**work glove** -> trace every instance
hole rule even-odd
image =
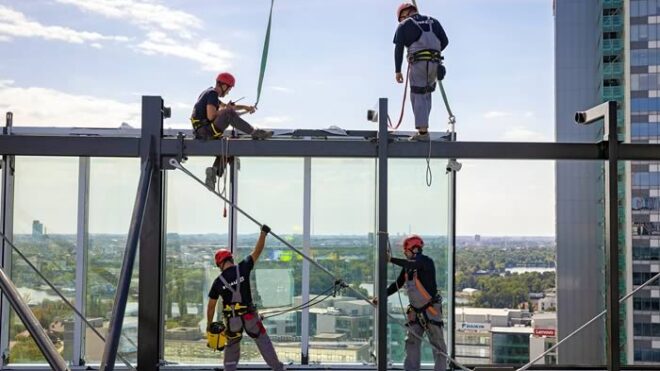
[[[271,228],[268,226],[264,224],[263,226],[262,224],[261,231],[267,234],[271,232]]]

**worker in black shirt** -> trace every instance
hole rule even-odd
[[[224,349],[224,370],[236,370],[240,356],[240,342],[244,330],[255,342],[262,356],[268,365],[275,371],[283,371],[283,365],[279,360],[269,337],[253,302],[250,286],[250,274],[262,252],[265,246],[265,239],[270,230],[269,226],[263,225],[257,242],[252,252],[244,259],[236,265],[232,253],[226,249],[219,249],[215,254],[215,265],[223,271],[214,281],[209,293],[209,300],[207,308],[207,332],[210,330],[216,310],[217,300],[222,296],[222,311],[225,324],[225,334],[228,343]]]
[[[394,37],[395,51],[395,78],[398,83],[404,83],[404,77],[401,70],[404,48],[407,48],[407,57],[409,65],[410,97],[415,119],[415,126],[418,131],[411,139],[418,140],[429,140],[428,130],[430,113],[432,105],[431,93],[436,89],[436,80],[443,80],[445,71],[442,61],[441,52],[448,46],[448,39],[444,30],[439,22],[432,17],[420,15],[415,5],[408,3],[404,3],[399,6],[397,13],[399,24]]]
[[[402,288],[406,289],[410,303],[407,310],[407,325],[408,333],[405,343],[406,356],[404,362],[404,370],[409,371],[415,371],[420,370],[421,360],[421,348],[422,336],[426,333],[434,349],[435,371],[446,371],[446,346],[443,333],[442,308],[441,296],[437,292],[434,261],[423,253],[424,242],[420,236],[412,235],[405,239],[402,246],[406,259],[393,258],[388,256],[388,261],[403,268],[396,281],[389,286],[387,290],[388,297]],[[378,299],[374,298],[373,302],[377,305]]]
[[[238,105],[231,102],[225,104],[218,99],[221,97],[225,97],[235,85],[235,77],[229,73],[223,72],[218,75],[214,86],[207,89],[200,94],[191,114],[191,121],[196,139],[217,139],[222,137],[224,131],[230,125],[243,132],[250,135],[255,139],[265,139],[273,136],[273,131],[255,128],[240,117],[240,113],[255,113],[256,106]],[[206,185],[211,189],[215,188],[217,177],[222,176],[227,160],[221,156],[217,156],[212,166],[206,169]]]

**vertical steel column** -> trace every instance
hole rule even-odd
[[[228,163],[229,169],[229,193],[230,191],[229,200],[235,205],[238,201],[238,174],[240,167],[240,160],[235,156],[234,159]],[[230,206],[229,209],[228,238],[228,244],[229,248],[232,253],[236,252],[238,218],[238,214],[235,208]]]
[[[388,363],[387,301],[387,269],[388,229],[388,220],[387,216],[388,204],[388,145],[389,135],[387,127],[388,109],[388,102],[386,98],[379,98],[378,161],[378,229],[377,233],[378,237],[378,250],[376,282],[378,302],[376,319],[377,349],[376,355],[377,359],[377,369],[380,371],[386,371]]]
[[[608,101],[604,119],[605,136],[608,143],[608,162],[606,168],[606,198],[605,202],[606,232],[605,240],[606,244],[606,259],[608,264],[606,281],[607,293],[607,304],[608,312],[606,325],[608,331],[607,362],[609,371],[618,371],[620,367],[620,358],[619,335],[620,331],[619,292],[619,250],[618,235],[619,231],[618,214],[618,150],[617,115],[617,103],[613,101]]]
[[[155,166],[152,173],[144,218],[145,222],[140,234],[139,283],[138,326],[138,368],[142,371],[156,371],[163,357],[164,328],[163,315],[164,281],[165,276],[164,227],[164,214],[163,209],[164,191],[164,178],[161,164],[160,145],[163,135],[164,106],[162,98],[158,96],[145,96],[142,100],[142,132],[141,155],[143,163],[154,161]]]
[[[311,256],[310,252],[311,240],[311,182],[312,160],[310,157],[304,157],[304,177],[303,210],[303,253],[307,256]],[[309,308],[305,307],[302,311],[301,322],[301,364],[305,365],[309,364]],[[302,303],[309,302],[310,290],[309,280],[310,278],[310,263],[305,258],[302,263]]]
[[[77,235],[76,254],[76,275],[75,282],[76,286],[75,307],[83,316],[86,316],[86,305],[88,261],[89,237],[89,200],[90,178],[90,157],[79,157],[78,195]],[[84,365],[86,325],[79,316],[74,316],[73,342],[72,361],[74,365]]]
[[[2,188],[0,216],[0,230],[8,239],[13,241],[13,224],[14,202],[14,183],[15,157],[10,155],[2,155]],[[8,363],[9,341],[9,333],[10,329],[9,322],[10,304],[3,294],[0,299],[0,351],[2,355],[0,359],[0,367],[4,366]],[[4,239],[0,239],[0,267],[11,277],[12,265],[12,248],[6,243]],[[13,123],[13,115],[9,111],[6,116],[6,126],[4,129],[4,134],[11,134],[11,130]]]
[[[456,267],[456,185],[457,171],[451,170],[448,175],[448,203],[449,207],[448,214],[448,266],[450,270],[448,273],[448,288],[449,292],[445,295],[448,299],[447,308],[448,313],[447,318],[449,326],[447,325],[448,353],[452,358],[456,358],[455,349],[455,333],[456,329],[455,312],[455,299],[456,285],[455,281]],[[452,132],[451,141],[456,141],[456,133]],[[454,366],[452,362],[450,368],[454,369]],[[456,159],[449,159],[451,161]]]

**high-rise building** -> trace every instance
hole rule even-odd
[[[592,142],[602,139],[603,125],[577,126],[572,121],[574,113],[607,101],[618,101],[619,113],[617,120],[619,139],[627,142],[642,143],[659,143],[660,137],[660,0],[555,0],[555,18],[556,140],[562,142]],[[603,251],[604,191],[603,164],[598,162],[558,161],[556,167],[557,303],[559,340],[604,309],[604,268]],[[620,166],[619,189],[619,267],[620,271],[619,288],[622,295],[634,289],[660,270],[660,164],[651,162],[621,162]],[[660,319],[657,314],[660,309],[660,289],[656,283],[636,293],[634,298],[621,305],[620,357],[623,364],[656,364],[660,362]],[[605,338],[604,321],[599,321],[561,347],[558,354],[560,363],[577,364],[602,364],[604,360]]]

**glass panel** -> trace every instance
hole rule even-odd
[[[250,282],[253,302],[264,317],[263,324],[274,345],[278,358],[285,363],[300,363],[301,345],[300,311],[293,308],[301,304],[302,258],[269,234],[266,240],[266,246],[253,271]],[[273,232],[298,249],[302,251],[303,195],[303,159],[277,158],[262,159],[240,158],[238,205],[259,222],[269,225]],[[259,231],[259,227],[242,215],[238,219],[238,241],[235,252],[236,263],[246,258],[254,248]],[[260,363],[264,362],[253,340],[245,334],[241,343],[240,364]],[[218,274],[220,270],[214,269],[214,275]]]
[[[212,351],[205,346],[206,309],[209,287],[219,272],[213,262],[213,256],[216,249],[227,246],[228,218],[223,216],[225,206],[222,201],[187,175],[180,171],[169,171],[167,179],[166,205],[167,209],[166,228],[166,263],[164,317],[165,323],[165,334],[164,349],[166,361],[184,364],[217,364],[222,355]],[[184,165],[204,181],[206,167],[211,165],[213,159],[203,158],[191,158]]]
[[[448,211],[448,177],[445,172],[446,160],[435,160],[431,162],[432,179],[431,186],[427,186],[427,167],[424,159],[409,160],[389,159],[388,224],[393,257],[405,259],[402,249],[402,242],[407,235],[416,234],[423,238],[424,242],[423,254],[431,258],[435,268],[435,283],[438,293],[442,298],[442,320],[447,323],[447,305],[451,297],[448,287],[448,275],[450,271],[448,264]],[[406,320],[405,312],[410,301],[406,289],[402,288],[388,298],[388,312],[396,318],[396,322],[390,319],[388,323],[388,332],[389,340],[388,349],[391,362],[402,363],[405,356],[405,346],[406,328],[402,325]],[[427,364],[434,362],[432,348],[426,340],[422,346],[422,363]],[[391,264],[388,267],[389,282],[394,282],[403,270],[398,266]],[[425,281],[421,283],[430,296],[436,295]],[[446,325],[442,331],[445,342],[447,340]]]
[[[604,249],[603,168],[601,162],[554,161],[485,161],[465,160],[458,176],[456,278],[456,353],[458,361],[469,364],[524,364],[540,355],[561,339],[602,311],[604,307]],[[604,319],[593,324],[559,349],[541,358],[536,364],[604,365],[605,343]]]
[[[625,162],[626,181],[632,180],[632,185],[621,190],[625,201],[623,209],[630,214],[630,219],[624,218],[628,227],[620,234],[625,243],[621,248],[620,280],[621,297],[638,288],[657,275],[660,270],[660,192],[660,162]],[[628,299],[621,307],[621,359],[628,364],[657,364],[660,360],[660,351],[652,345],[660,343],[660,330],[656,324],[660,319],[660,280],[656,279]],[[650,143],[650,140],[633,136],[632,141]]]
[[[318,262],[355,289],[369,297],[373,295],[374,286],[375,218],[375,161],[370,159],[312,159],[312,219],[311,224],[312,254]],[[329,364],[346,363],[371,363],[373,350],[374,311],[372,306],[353,292],[347,290],[310,308],[310,344],[309,355],[311,363]],[[310,296],[315,297],[334,285],[332,278],[317,268],[310,267]]]
[[[78,158],[69,158],[16,157],[15,188],[14,240],[16,245],[27,257],[70,301],[74,300],[75,293],[76,241],[77,219]],[[17,254],[13,252],[11,277],[24,299],[28,303],[55,346],[67,361],[71,361],[72,349],[73,313],[62,301]],[[10,363],[47,363],[15,313],[11,310],[9,340],[9,355]]]
[[[89,220],[89,238],[86,303],[86,315],[88,319],[102,335],[106,336],[111,315],[126,244],[140,173],[140,159],[92,158],[90,163]],[[130,362],[136,363],[137,341],[137,327],[139,259],[136,259],[132,278],[119,348],[119,353]],[[87,363],[100,363],[105,343],[89,328],[85,327],[85,359]],[[124,365],[119,358],[115,364]]]

